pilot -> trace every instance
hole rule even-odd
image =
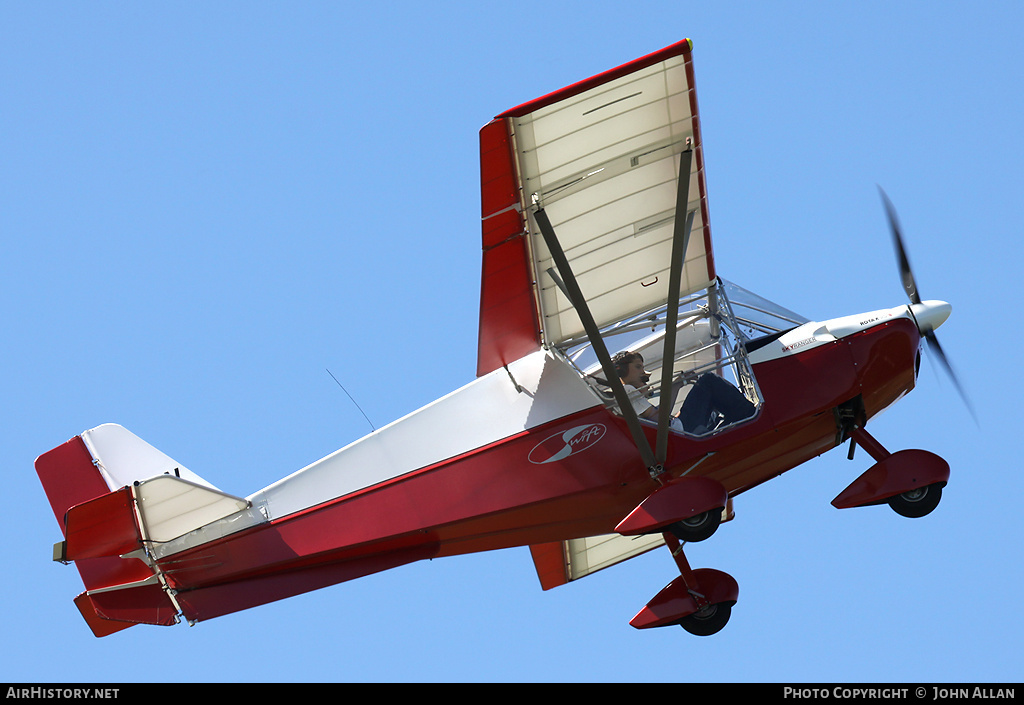
[[[700,375],[684,401],[679,414],[670,418],[670,427],[674,430],[700,435],[716,428],[729,425],[750,417],[756,412],[755,407],[740,390],[718,375],[710,372]],[[624,386],[635,411],[639,417],[652,421],[658,418],[658,408],[647,400],[649,374],[645,371],[643,358],[640,353],[626,351],[617,354],[612,360],[618,375]],[[685,383],[680,379],[673,383],[671,402],[673,406],[680,390]]]
[[[658,417],[658,407],[651,404],[647,399],[650,390],[647,386],[650,376],[644,368],[644,361],[642,355],[636,352],[625,351],[617,354],[613,357],[612,362],[620,379],[624,386],[634,410],[639,417],[647,420],[656,421]],[[683,427],[678,416],[671,416],[670,421],[670,428],[677,431],[682,431]],[[674,382],[672,396],[672,406],[682,385]]]

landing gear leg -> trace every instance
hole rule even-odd
[[[708,636],[716,633],[725,627],[730,618],[733,601],[712,603],[708,596],[700,592],[700,584],[683,552],[683,545],[672,532],[664,532],[665,541],[672,554],[690,595],[698,607],[697,611],[680,619],[679,624],[685,631],[698,636]]]
[[[682,581],[686,586],[691,595],[695,596],[699,606],[705,606],[701,603],[703,596],[696,590],[699,586],[693,571],[683,550],[683,544],[672,532],[668,531],[663,533],[663,537],[668,548],[680,572]]]

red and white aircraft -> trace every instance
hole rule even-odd
[[[35,465],[65,539],[54,546],[54,560],[76,564],[86,588],[74,601],[96,636],[103,636],[137,624],[195,623],[423,559],[529,545],[543,589],[550,589],[666,544],[680,573],[630,621],[637,629],[678,624],[694,634],[713,634],[725,625],[739,592],[734,578],[718,570],[690,568],[681,544],[708,538],[733,512],[733,498],[847,441],[860,446],[876,461],[832,502],[838,508],[888,503],[900,514],[920,517],[936,507],[950,467],[934,453],[911,449],[890,454],[865,431],[865,422],[914,388],[922,340],[929,339],[945,363],[933,332],[951,312],[948,303],[920,300],[887,201],[909,305],[818,322],[808,321],[720,279],[713,256],[690,40],[686,40],[503,113],[480,130],[483,265],[477,379],[441,399],[244,498],[228,495],[118,425],[103,424],[38,457]],[[722,412],[711,393],[696,413],[699,397],[723,381],[745,410],[739,417]],[[612,350],[640,352],[647,369],[632,379],[612,360]]]

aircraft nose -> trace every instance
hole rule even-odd
[[[921,333],[927,334],[936,329],[944,323],[951,313],[952,307],[948,302],[933,300],[929,300],[910,305],[911,312],[916,320]]]

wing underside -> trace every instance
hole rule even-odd
[[[484,253],[479,374],[504,364],[531,347],[563,344],[585,336],[580,317],[571,304],[531,211],[544,208],[598,327],[604,327],[666,304],[673,237],[677,211],[677,185],[682,152],[691,150],[689,199],[685,211],[694,215],[682,271],[682,296],[708,287],[714,278],[702,151],[689,40],[501,114],[481,132],[483,193]]]
[[[530,546],[531,554],[543,589],[547,590],[581,578],[664,545],[664,540],[660,534],[637,536],[623,536],[616,534],[609,534]]]

